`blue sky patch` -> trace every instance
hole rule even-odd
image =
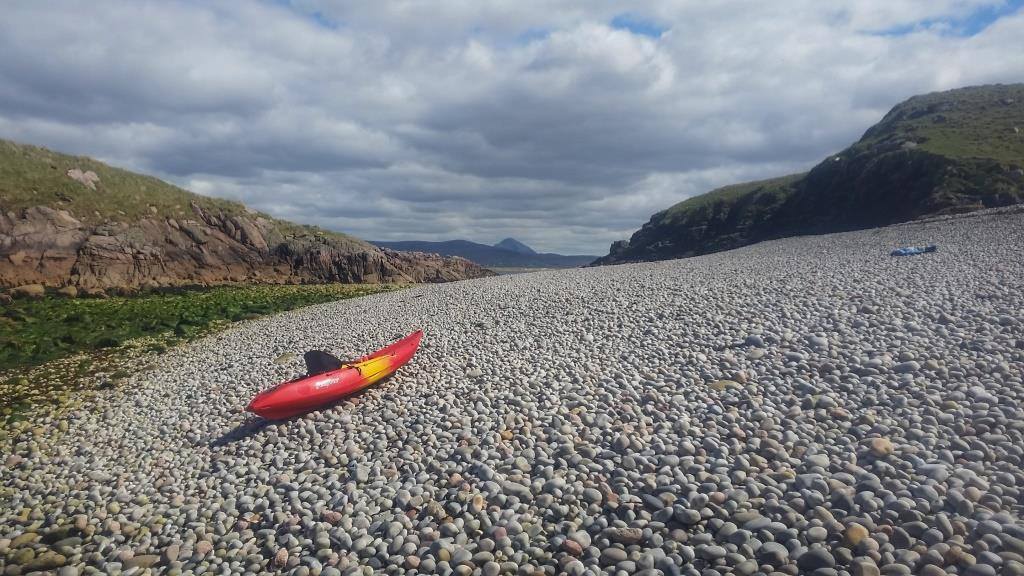
[[[531,28],[519,34],[516,38],[517,43],[528,44],[534,41],[546,39],[550,34],[550,30],[543,28]]]
[[[294,5],[291,0],[269,0],[269,3],[286,8],[312,21],[321,27],[332,30],[338,30],[341,23],[330,18],[322,12],[318,11],[310,12],[305,11]]]
[[[633,34],[645,36],[653,38],[659,38],[667,29],[667,28],[648,19],[642,18],[632,14],[625,13],[614,17],[610,23],[613,28],[627,30]]]
[[[955,19],[951,18],[941,18],[925,20],[909,24],[872,32],[873,34],[883,36],[901,36],[920,31],[930,30],[937,31],[946,35],[968,37],[973,36],[983,31],[999,19],[1018,12],[1024,7],[1024,0],[1008,0],[1000,5],[994,6],[986,6],[979,8],[964,18]]]
[[[325,28],[335,30],[339,28],[339,24],[326,16],[321,12],[317,11],[309,15],[316,23]]]

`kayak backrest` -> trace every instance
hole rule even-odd
[[[345,364],[340,360],[327,352],[316,350],[310,350],[303,355],[307,366],[307,375],[310,376],[337,370]]]

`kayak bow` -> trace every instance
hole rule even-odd
[[[306,353],[307,375],[295,380],[282,383],[255,396],[247,406],[247,410],[269,420],[285,419],[317,409],[355,393],[385,378],[409,361],[418,348],[423,334],[421,329],[378,351],[350,363],[344,363],[326,352],[312,351]]]

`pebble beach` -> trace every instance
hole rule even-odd
[[[352,574],[689,575],[1024,575],[1024,210],[1005,209],[840,234],[784,239],[712,255],[666,262],[532,273],[434,285],[320,305],[235,325],[221,333],[168,351],[152,366],[59,422],[44,420],[11,432],[0,448],[0,574],[286,573],[301,576]],[[349,401],[290,421],[267,423],[241,410],[256,392],[303,373],[302,352],[320,348],[345,359],[364,355],[420,327],[425,333],[421,350],[399,373]],[[888,255],[897,246],[937,244],[938,252],[903,258]]]

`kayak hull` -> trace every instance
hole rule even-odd
[[[280,384],[256,395],[245,409],[269,420],[280,420],[303,414],[323,407],[352,395],[389,376],[410,360],[417,350],[422,337],[422,331],[417,331],[387,347],[334,370],[307,376]]]

